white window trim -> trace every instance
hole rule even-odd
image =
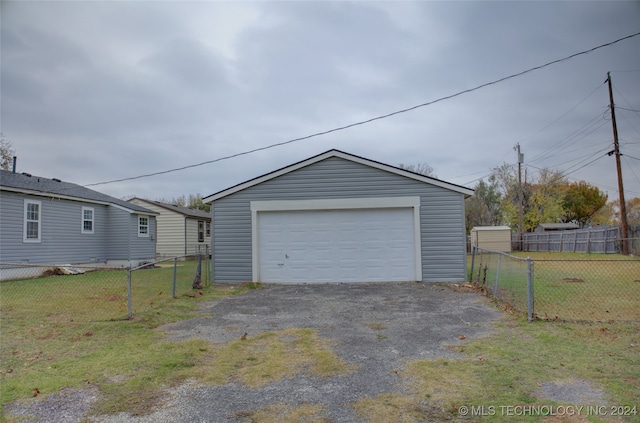
[[[41,243],[42,229],[42,206],[41,201],[24,199],[23,225],[23,243]],[[27,232],[28,222],[37,222],[34,220],[27,220],[27,210],[29,204],[34,204],[38,205],[38,221],[37,219],[38,227],[38,238],[27,238]]]
[[[149,216],[143,215],[139,215],[138,218],[138,230],[137,228],[138,233],[138,237],[142,237],[147,238],[150,236],[150,220]],[[147,225],[146,223],[147,232],[145,233],[141,233],[140,230],[143,225],[141,225],[141,220],[142,218],[147,219]]]
[[[82,208],[81,223],[81,233],[84,234],[92,234],[94,233],[95,225],[95,211],[93,207],[87,207],[83,206]],[[90,230],[86,230],[84,226],[85,221],[92,221],[92,226],[91,224],[92,229]],[[85,219],[85,211],[91,211],[91,219]]]
[[[252,232],[252,282],[260,282],[259,265],[259,213],[267,211],[293,211],[316,210],[344,210],[367,209],[400,208],[409,208],[413,209],[414,230],[415,277],[417,281],[422,281],[422,261],[420,207],[420,197],[415,195],[410,197],[387,197],[365,198],[331,199],[305,200],[280,200],[250,201]]]

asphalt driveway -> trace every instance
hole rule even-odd
[[[215,386],[188,384],[172,392],[172,400],[149,416],[134,417],[123,414],[115,416],[101,416],[100,422],[241,422],[251,412],[279,403],[295,406],[303,404],[320,404],[327,412],[327,420],[333,422],[360,422],[349,404],[362,397],[373,397],[382,393],[404,392],[397,372],[408,360],[453,356],[445,344],[456,344],[484,335],[500,315],[484,298],[474,293],[463,293],[451,289],[451,285],[419,283],[379,283],[369,284],[271,285],[244,294],[205,304],[204,309],[211,317],[197,318],[168,325],[162,328],[173,341],[198,337],[217,343],[223,343],[239,338],[245,333],[250,337],[260,332],[296,328],[311,328],[319,331],[319,335],[335,341],[334,349],[342,359],[357,366],[358,370],[350,374],[333,377],[298,376],[254,389],[237,383]],[[458,339],[462,333],[467,337],[465,341]]]

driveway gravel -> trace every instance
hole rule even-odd
[[[171,341],[200,338],[220,344],[239,339],[245,332],[250,337],[264,331],[276,331],[291,328],[310,328],[318,330],[320,336],[334,341],[333,349],[345,362],[356,365],[356,372],[332,377],[300,376],[270,383],[260,388],[250,388],[234,382],[223,386],[210,386],[189,382],[171,391],[163,405],[146,416],[134,416],[124,413],[106,416],[91,417],[88,421],[105,423],[190,422],[243,422],[253,412],[275,404],[298,406],[304,404],[317,404],[323,407],[329,422],[361,422],[349,404],[361,398],[374,397],[382,393],[404,393],[401,379],[395,371],[403,368],[408,360],[455,356],[446,344],[458,344],[480,336],[491,330],[492,324],[501,314],[488,304],[486,298],[452,289],[453,284],[408,283],[268,285],[241,295],[202,304],[206,316],[175,323],[161,327]],[[32,416],[34,421],[56,421],[36,412],[46,408],[41,405],[47,398],[33,402],[33,409],[28,413],[29,404],[21,404],[19,414]],[[74,414],[66,410],[65,416]]]

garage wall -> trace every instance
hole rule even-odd
[[[252,235],[250,201],[389,197],[404,196],[420,196],[422,264],[423,281],[464,281],[466,273],[466,247],[464,221],[464,198],[463,194],[337,157],[327,159],[218,199],[212,203],[214,280],[218,282],[243,282],[252,280]]]

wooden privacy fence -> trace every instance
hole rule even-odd
[[[573,252],[596,253],[615,253],[619,252],[619,226],[600,226],[583,229],[562,231],[523,233],[523,251],[556,252]]]

